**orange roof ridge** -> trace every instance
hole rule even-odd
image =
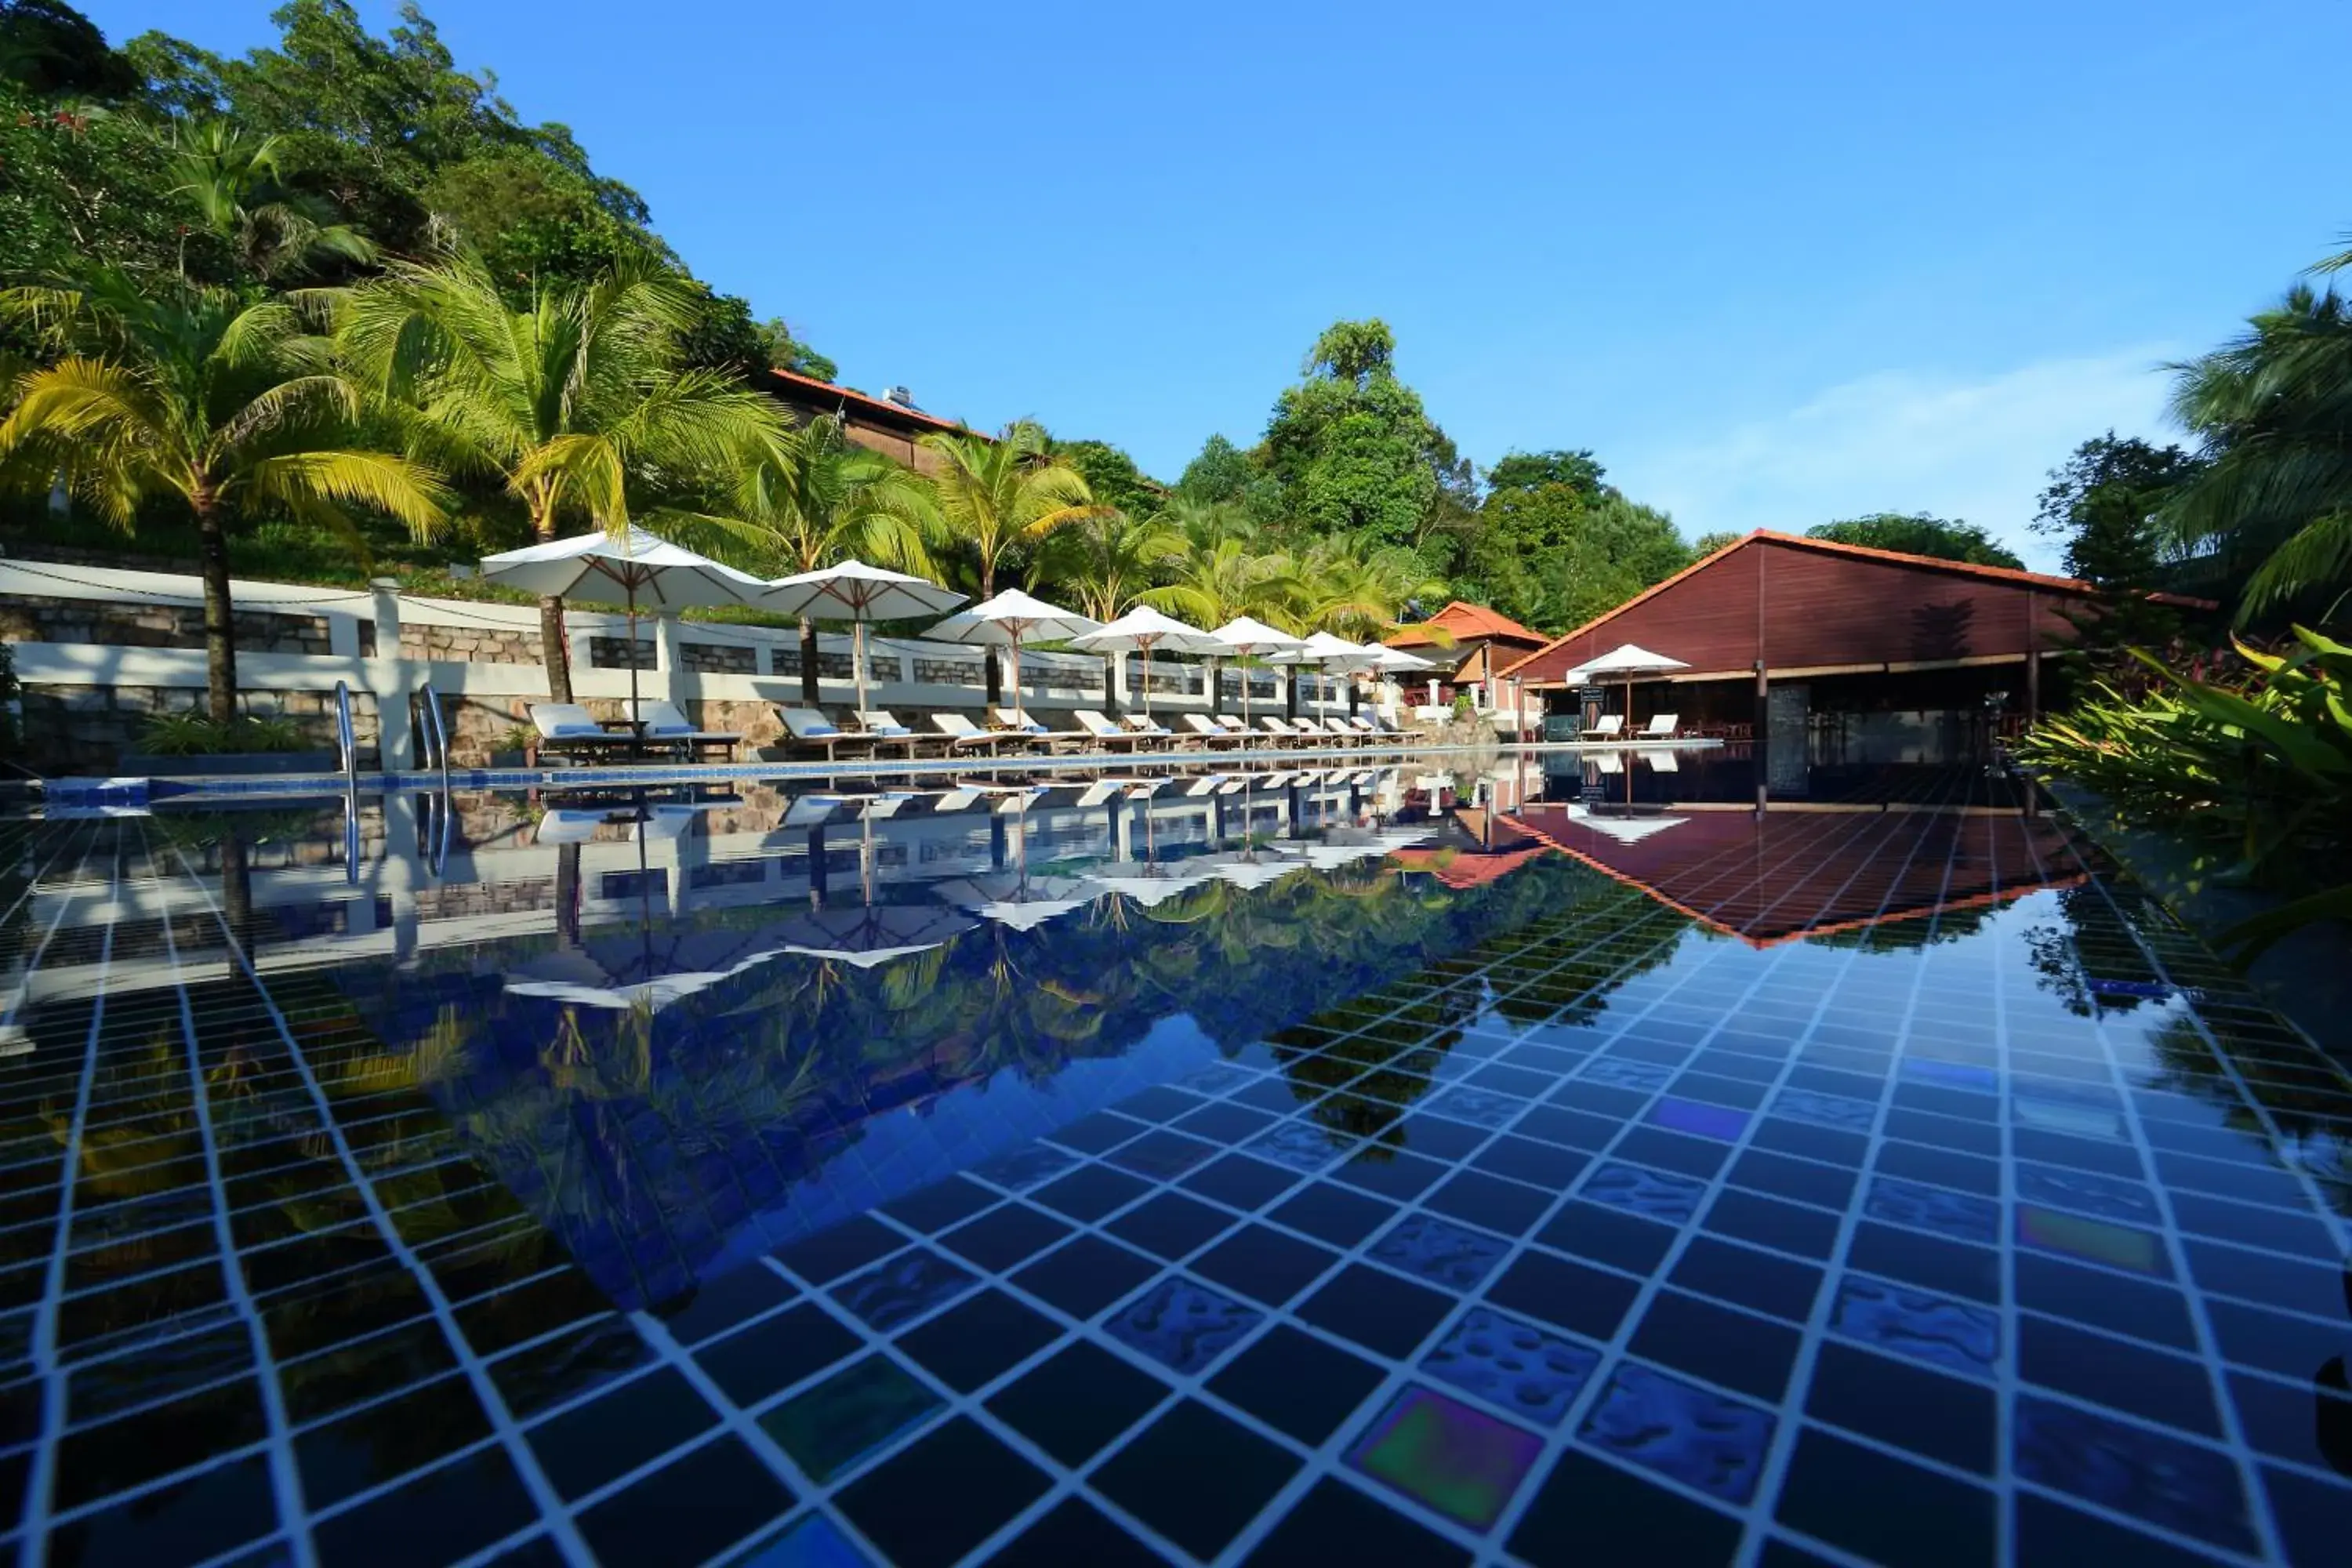
[[[1456,600],[1423,620],[1401,627],[1383,641],[1396,647],[1402,639],[1414,643],[1430,639],[1418,634],[1427,627],[1443,624],[1456,636],[1505,637],[1540,644],[1547,641],[1546,636],[1514,620],[1489,606]]]
[[[943,430],[971,433],[961,423],[795,372],[772,366],[769,373],[785,382],[898,416],[933,425]]]
[[[2086,596],[2098,592],[2093,584],[2079,579],[1885,550],[1759,529],[1727,543],[1639,594],[1528,654],[1497,673],[1496,679],[1508,679],[1520,668],[1642,604],[1722,558],[1755,543],[1765,542],[1868,560],[1876,560],[1909,568],[1942,571]],[[2153,602],[2210,609],[2210,602],[2164,593],[2152,593],[2147,595]]]

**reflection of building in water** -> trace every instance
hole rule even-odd
[[[1708,926],[1759,946],[1999,904],[2042,889],[2076,885],[2085,879],[2062,830],[2051,818],[2010,807],[1937,809],[1885,804],[1774,806],[1765,811],[1691,809],[1650,815],[1613,815],[1573,803],[1531,805],[1507,820],[1509,826]]]

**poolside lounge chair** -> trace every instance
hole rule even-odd
[[[1190,733],[1189,738],[1199,740],[1213,749],[1220,745],[1233,746],[1242,744],[1247,737],[1224,729],[1211,717],[1198,713],[1189,712],[1181,716],[1182,723]]]
[[[1640,738],[1652,741],[1671,740],[1675,737],[1678,721],[1678,715],[1672,712],[1654,714]]]
[[[1265,733],[1275,738],[1277,744],[1296,745],[1303,743],[1304,738],[1299,731],[1295,731],[1283,718],[1274,715],[1260,716],[1259,723]]]
[[[872,710],[849,714],[849,723],[854,733],[873,740],[878,754],[883,747],[902,747],[908,758],[912,759],[917,753],[919,745],[924,738],[898,721],[889,710]]]
[[[1251,738],[1255,732],[1240,719],[1229,714],[1218,714],[1213,716],[1212,721],[1227,733]]]
[[[1150,741],[1171,742],[1176,739],[1175,733],[1155,721],[1139,715],[1129,714],[1121,716],[1119,721],[1127,732],[1142,737]]]
[[[542,754],[556,753],[577,759],[610,757],[615,748],[629,749],[638,744],[633,733],[604,730],[583,705],[572,703],[541,703],[530,705],[530,714],[544,743],[539,749]]]
[[[1358,738],[1380,737],[1385,732],[1370,719],[1360,714],[1349,715],[1343,721]]]
[[[1132,752],[1146,742],[1147,738],[1126,731],[1097,710],[1080,710],[1074,714],[1090,742],[1107,748],[1122,750]]]
[[[778,708],[777,712],[785,728],[789,747],[805,752],[821,751],[828,762],[837,760],[839,748],[845,745],[866,748],[871,753],[875,744],[873,737],[850,733],[824,718],[823,714],[814,710],[795,708]]]
[[[931,721],[935,729],[947,742],[952,755],[982,751],[994,755],[1007,740],[1019,738],[999,731],[982,731],[968,718],[960,713],[941,712],[931,715]]]
[[[649,743],[658,742],[664,748],[675,748],[690,760],[705,752],[714,750],[723,753],[722,760],[731,761],[741,737],[739,733],[701,731],[690,721],[676,703],[666,700],[640,700],[634,705],[634,717],[642,724],[644,739]]]
[[[1333,715],[1322,718],[1319,722],[1322,732],[1337,741],[1342,745],[1353,744],[1358,735],[1342,718]]]
[[[1004,706],[995,706],[989,710],[989,730],[1017,742],[1026,741],[1031,750],[1046,752],[1081,749],[1093,738],[1085,731],[1054,731],[1035,718]]]
[[[1582,731],[1580,735],[1580,741],[1611,740],[1618,738],[1623,727],[1624,718],[1622,714],[1611,713],[1602,715],[1592,726]]]

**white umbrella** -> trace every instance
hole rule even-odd
[[[974,921],[934,906],[871,904],[814,911],[786,924],[782,952],[871,968],[940,946],[957,934],[973,928]]]
[[[672,543],[632,524],[619,534],[600,531],[487,556],[479,561],[483,577],[533,595],[625,604],[629,619],[631,715],[637,713],[639,675],[635,655],[635,624],[640,596],[660,608],[707,607],[758,603],[769,585],[763,581]],[[561,649],[549,649],[547,658],[561,658]]]
[[[1069,638],[1099,629],[1101,622],[1050,605],[1018,589],[1008,589],[938,624],[929,635],[947,640],[978,644],[1009,644],[1013,650],[1013,681],[1016,718],[1026,721],[1020,675],[1020,647],[1024,637]]]
[[[1622,677],[1625,689],[1624,729],[1626,738],[1631,740],[1633,728],[1631,689],[1636,675],[1660,675],[1691,668],[1686,662],[1628,643],[1565,673],[1565,681],[1589,684],[1606,677]]]
[[[867,668],[864,637],[866,622],[948,614],[970,596],[915,576],[848,560],[829,567],[778,579],[768,587],[761,604],[783,614],[806,616],[814,621],[847,619],[852,623],[857,711],[862,716],[866,709]]]
[[[1212,654],[1226,651],[1227,645],[1214,635],[1202,631],[1148,606],[1139,606],[1096,630],[1072,639],[1072,646],[1105,653],[1139,650],[1144,658],[1142,708],[1147,719],[1150,713],[1151,658],[1155,646],[1174,653]]]
[[[1434,668],[1433,662],[1399,648],[1382,645],[1373,647],[1374,660],[1373,668],[1384,673],[1398,673],[1424,670]]]
[[[1368,647],[1350,642],[1327,631],[1318,631],[1309,636],[1298,647],[1272,655],[1268,662],[1290,665],[1317,665],[1328,671],[1346,671],[1373,668],[1378,662],[1377,655]]]
[[[1300,647],[1304,640],[1244,615],[1218,628],[1212,634],[1225,648],[1245,658]],[[1250,716],[1250,694],[1247,675],[1244,669],[1241,684],[1244,723]],[[1214,691],[1210,694],[1214,707]]]

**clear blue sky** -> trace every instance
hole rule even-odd
[[[427,7],[463,66],[493,68],[522,115],[572,124],[598,165],[646,195],[658,227],[702,277],[789,321],[866,389],[904,382],[925,406],[991,428],[1018,416],[1120,444],[1170,479],[1212,431],[1248,444],[1319,328],[1337,317],[1381,315],[1398,332],[1400,368],[1467,456],[1488,463],[1510,447],[1591,447],[1632,495],[1670,508],[1685,531],[1806,525],[1867,510],[1929,510],[1981,522],[2046,563],[2024,529],[2042,471],[2102,428],[2163,435],[2161,361],[2210,347],[2352,226],[2352,190],[2325,173],[2341,125],[2321,64],[2352,46],[2352,6],[2244,0],[1975,0],[1975,4],[1391,5],[779,5],[771,0],[442,0]],[[221,51],[266,42],[270,0],[86,0],[112,38],[159,26]]]

